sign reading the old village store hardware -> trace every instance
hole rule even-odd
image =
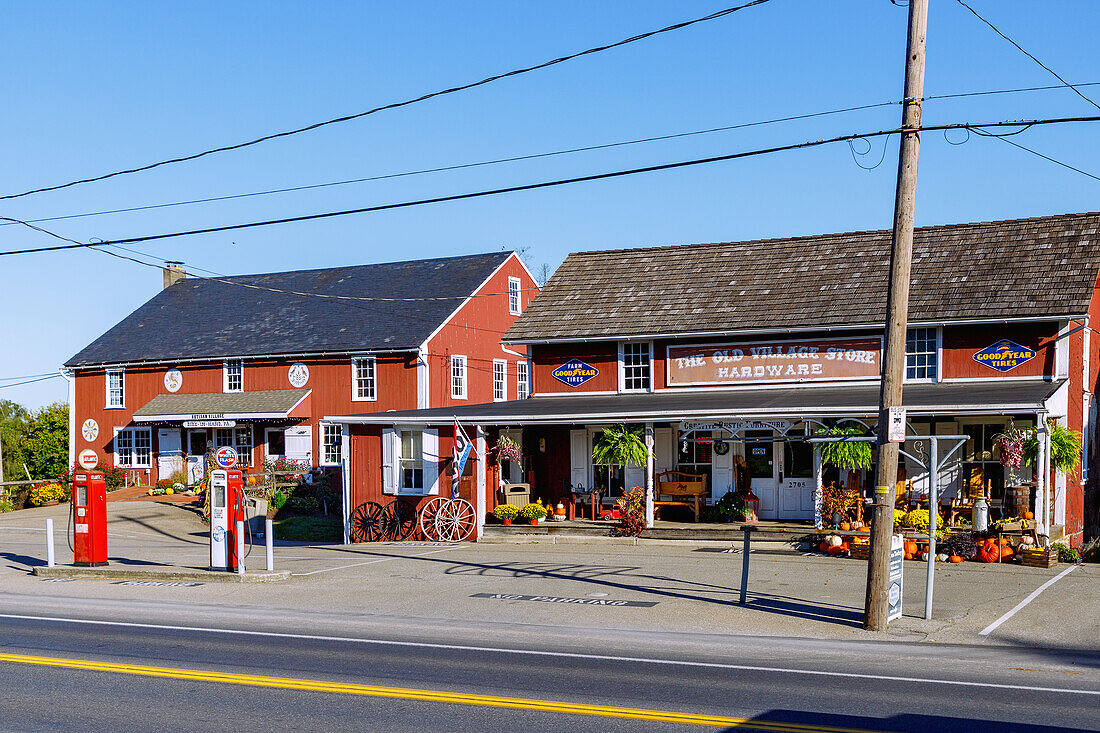
[[[667,382],[669,386],[712,385],[775,382],[796,382],[810,380],[843,380],[876,378],[880,376],[882,343],[879,337],[716,344],[668,347]]]

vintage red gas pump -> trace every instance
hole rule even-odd
[[[106,502],[106,487],[103,473],[98,471],[79,471],[74,474],[72,508],[74,566],[95,567],[108,565],[107,555]]]
[[[241,471],[217,469],[211,472],[210,486],[211,496],[211,556],[210,569],[236,572],[242,559],[238,557],[237,521],[248,522],[244,507],[245,498],[243,477]]]

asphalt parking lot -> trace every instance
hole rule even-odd
[[[612,543],[501,545],[414,543],[339,545],[276,543],[275,568],[292,573],[289,580],[255,586],[197,581],[176,584],[110,580],[44,580],[28,573],[45,562],[45,518],[54,518],[57,563],[72,562],[65,536],[67,505],[0,514],[0,612],[24,604],[63,614],[72,609],[148,608],[150,615],[243,614],[254,622],[295,619],[301,627],[336,630],[382,618],[485,624],[501,629],[529,625],[559,629],[617,629],[849,639],[875,638],[860,628],[866,565],[854,560],[762,552],[751,555],[748,606],[737,604],[742,558],[728,547],[681,541],[635,545]],[[925,565],[911,562],[906,570],[903,618],[892,623],[886,638],[923,641],[1100,649],[1100,569],[1096,565],[1047,569],[973,564],[937,566],[934,619],[923,620]],[[207,530],[193,511],[181,506],[138,501],[111,503],[108,535],[111,566],[158,569],[176,567],[203,569],[208,565]],[[248,568],[263,569],[265,548],[260,544],[245,561]],[[1019,609],[1012,611],[1045,583],[1058,579]]]

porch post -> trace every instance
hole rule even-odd
[[[343,424],[341,428],[341,472],[343,540],[344,545],[350,544],[351,484],[350,440],[349,425]]]
[[[477,425],[475,441],[476,457],[476,480],[475,503],[476,525],[476,538],[480,539],[483,533],[486,513],[486,433],[481,425]]]
[[[815,483],[813,493],[813,505],[815,529],[823,529],[822,508],[823,487],[822,474],[822,465],[819,445],[813,445],[813,465],[814,479]]]
[[[1043,415],[1038,415],[1036,425],[1038,448],[1036,460],[1036,469],[1037,475],[1034,514],[1037,533],[1047,535],[1049,545],[1049,530],[1047,526],[1045,514],[1048,472],[1047,467],[1047,428]]]
[[[654,430],[652,421],[645,424],[645,443],[647,451],[645,507],[646,527],[652,528],[654,520],[654,490],[655,486],[654,477]]]
[[[935,566],[937,549],[936,540],[936,535],[938,520],[938,474],[939,468],[938,441],[935,436],[930,436],[930,454],[928,464],[929,517],[928,534],[928,555],[926,559],[926,586],[924,619],[932,619]]]

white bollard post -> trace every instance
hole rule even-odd
[[[244,522],[239,520],[236,523],[236,534],[237,556],[238,565],[237,570],[238,574],[242,576],[245,572],[244,559]]]
[[[52,518],[47,518],[46,523],[47,562],[47,567],[55,567],[54,544],[54,531]]]
[[[268,572],[273,572],[274,567],[273,554],[273,524],[271,519],[267,519],[265,529],[266,553],[266,567]]]

